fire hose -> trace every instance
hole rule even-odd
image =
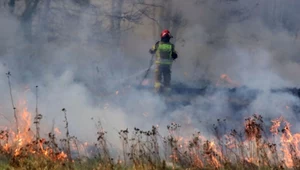
[[[139,85],[140,88],[143,82],[148,76],[150,70],[153,64],[154,55],[153,53],[149,64],[149,65],[148,69],[146,71],[144,76],[141,81]]]
[[[153,64],[154,54],[153,54],[150,61],[149,66],[147,69],[144,69],[140,71],[125,78],[120,80],[119,81],[121,85],[124,84],[124,83],[132,78],[136,78],[140,75],[144,73],[145,73],[138,87],[142,87],[141,86],[143,82],[148,76]]]
[[[136,78],[142,74],[145,73],[141,80],[141,82],[140,82],[138,87],[140,88],[142,85],[142,84],[144,81],[148,76],[153,65],[154,56],[156,55],[153,54],[150,61],[149,66],[147,69],[144,69],[138,72],[123,79],[119,80],[120,84],[119,82],[119,85],[125,84],[124,83],[133,78]],[[111,96],[115,94],[115,92],[107,92],[107,93],[103,95],[106,97],[107,97]]]

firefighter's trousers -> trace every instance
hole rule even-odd
[[[161,92],[162,90],[167,92],[170,91],[171,72],[171,65],[169,64],[156,64],[155,75],[155,91],[157,92]],[[163,89],[162,87],[163,85]]]

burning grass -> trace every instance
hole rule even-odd
[[[32,124],[37,123],[36,118],[31,124],[31,114],[24,108],[19,119],[19,128],[18,133],[11,129],[7,128],[0,131],[0,150],[1,160],[7,163],[5,169],[116,169],[256,169],[260,168],[265,169],[297,169],[300,167],[299,154],[299,134],[293,134],[290,130],[290,124],[282,117],[272,120],[272,126],[268,127],[264,123],[263,117],[256,115],[246,118],[242,129],[232,129],[226,132],[226,120],[222,120],[218,119],[218,124],[213,126],[214,136],[208,139],[199,132],[195,133],[189,137],[179,135],[179,130],[181,126],[175,123],[171,123],[167,128],[168,132],[168,136],[162,136],[159,132],[158,126],[153,126],[151,130],[146,131],[136,128],[130,133],[128,129],[120,130],[118,134],[122,145],[122,153],[116,157],[112,158],[105,131],[99,122],[97,137],[94,138],[98,141],[93,146],[86,144],[79,146],[78,141],[74,136],[70,136],[68,128],[67,112],[65,108],[62,110],[65,115],[66,131],[65,138],[58,140],[54,132],[50,132],[47,138],[39,138],[36,133],[31,130]],[[87,158],[80,154],[80,146],[84,150],[92,149],[94,154]],[[53,128],[57,131],[61,133],[57,128]]]
[[[54,127],[52,131],[46,136],[40,135],[42,115],[38,111],[38,104],[36,104],[36,111],[34,119],[32,121],[32,115],[28,110],[26,101],[19,102],[16,108],[11,94],[11,99],[13,108],[15,121],[11,127],[5,127],[0,130],[0,169],[26,169],[30,170],[37,169],[90,169],[94,170],[111,169],[227,169],[300,169],[300,152],[299,148],[300,134],[291,132],[291,124],[282,117],[272,120],[269,125],[265,124],[263,117],[256,114],[245,119],[243,125],[238,129],[229,129],[225,120],[217,119],[217,123],[212,126],[214,136],[206,137],[200,131],[190,135],[186,134],[180,135],[179,131],[184,129],[179,124],[173,123],[167,126],[168,133],[164,135],[160,134],[158,126],[152,126],[152,129],[146,131],[135,127],[132,132],[127,129],[118,132],[122,148],[120,154],[112,156],[112,152],[115,148],[110,147],[107,137],[107,133],[102,126],[100,120],[97,124],[98,131],[94,144],[82,143],[74,136],[72,136],[68,128],[69,124],[66,109],[62,109],[62,113],[64,117],[65,128],[64,132]],[[57,139],[57,134],[64,137]],[[31,129],[35,127],[34,131]]]

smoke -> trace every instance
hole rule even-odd
[[[271,29],[264,19],[263,15],[254,15],[244,21],[236,22],[240,18],[236,16],[225,21],[220,15],[226,13],[230,5],[226,5],[226,10],[219,12],[213,10],[223,6],[211,1],[198,6],[191,2],[174,1],[174,8],[181,7],[183,17],[187,19],[187,24],[180,36],[185,40],[177,43],[176,48],[180,57],[173,63],[172,82],[194,87],[200,87],[200,79],[208,79],[214,85],[220,80],[220,74],[226,74],[240,84],[245,86],[264,91],[246,108],[237,112],[230,106],[228,93],[223,91],[216,91],[213,95],[190,97],[190,103],[186,105],[179,102],[175,108],[170,109],[166,98],[154,94],[150,91],[143,91],[135,88],[142,77],[130,77],[134,74],[147,68],[150,57],[147,53],[149,48],[153,45],[151,34],[148,30],[148,25],[136,25],[136,29],[124,33],[120,39],[124,43],[121,50],[109,43],[109,32],[93,34],[95,17],[87,14],[94,10],[84,8],[78,18],[61,14],[66,22],[61,29],[58,25],[56,29],[58,35],[50,35],[58,39],[41,44],[28,42],[24,39],[20,30],[19,22],[15,17],[3,12],[0,17],[1,28],[0,35],[0,73],[2,81],[0,81],[1,96],[0,113],[13,121],[8,85],[6,81],[5,73],[10,71],[14,98],[16,102],[20,100],[27,100],[29,111],[34,113],[36,100],[35,85],[39,90],[39,110],[42,115],[43,135],[51,130],[54,119],[55,126],[64,129],[63,115],[62,108],[66,108],[69,121],[70,133],[83,140],[96,141],[96,125],[99,120],[108,133],[110,140],[117,146],[119,142],[117,132],[122,129],[138,127],[144,129],[150,129],[152,125],[159,125],[164,130],[167,124],[174,122],[180,123],[185,134],[189,134],[195,131],[211,134],[211,124],[216,123],[216,119],[226,119],[232,126],[241,125],[243,118],[254,113],[261,114],[266,117],[274,118],[283,115],[292,120],[297,118],[291,109],[287,110],[285,106],[296,105],[299,99],[287,94],[273,94],[269,92],[271,88],[294,87],[299,86],[299,77],[297,73],[300,67],[298,62],[299,44],[296,36],[282,26],[277,29]],[[87,39],[92,36],[97,37],[104,42],[101,46],[96,43],[88,43]],[[233,8],[239,9],[249,5],[247,2],[241,2]],[[61,40],[67,35],[74,39],[66,43]],[[54,23],[59,23],[63,18],[57,17]],[[48,25],[48,33],[52,29],[53,25]],[[68,3],[70,8],[74,7],[73,3]],[[52,2],[54,8],[57,2]],[[40,35],[48,34],[42,31]],[[256,9],[250,12],[255,13]]]
[[[265,87],[258,82],[266,84],[265,80],[272,80],[272,85],[279,86],[284,86],[288,85],[295,86],[299,85],[299,81],[292,72],[297,72],[298,68],[297,56],[299,43],[296,36],[297,31],[288,29],[292,26],[296,27],[296,20],[290,20],[288,25],[279,17],[293,18],[297,13],[293,10],[285,14],[284,9],[291,9],[287,6],[292,6],[297,4],[289,3],[283,4],[273,1],[261,3],[257,1],[250,2],[248,1],[231,2],[209,1],[198,1],[198,6],[192,2],[183,4],[176,1],[176,5],[182,7],[183,13],[188,20],[188,25],[180,36],[186,40],[182,49],[178,43],[180,55],[185,60],[180,60],[173,67],[180,68],[176,75],[179,80],[187,78],[190,80],[196,79],[204,74],[206,78],[216,81],[222,73],[227,73],[235,80],[245,85],[251,86],[254,75],[258,77],[256,88]],[[269,8],[273,7],[276,14],[270,14]],[[185,71],[193,76],[188,77],[184,76]],[[277,8],[272,5],[283,5]],[[271,21],[278,25],[270,25]],[[195,69],[197,63],[199,68]],[[197,72],[196,76],[194,72]]]

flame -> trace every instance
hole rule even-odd
[[[282,157],[286,166],[289,168],[296,166],[297,162],[295,162],[299,157],[300,156],[300,152],[299,148],[300,144],[300,135],[299,133],[293,134],[292,133],[290,130],[291,124],[282,117],[279,118],[271,121],[273,124],[270,131],[275,135],[278,135],[280,131],[279,129],[281,126],[282,125],[283,127],[281,131],[282,133],[280,136],[280,146],[281,144],[280,150],[281,150],[283,154]]]
[[[222,74],[220,77],[220,80],[218,80],[217,85],[218,86],[224,83],[234,86],[240,86],[240,84],[239,83],[234,81],[226,74]]]
[[[220,137],[207,137],[199,134],[200,132],[195,134],[191,137],[181,136],[176,133],[177,124],[173,122],[169,130],[169,135],[175,138],[168,138],[168,141],[171,147],[166,156],[167,157],[175,162],[180,162],[183,157],[183,153],[189,158],[194,166],[200,169],[205,167],[208,165],[216,169],[224,168],[224,164],[227,162],[232,162],[235,158],[236,162],[241,161],[258,166],[263,165],[268,166],[266,165],[272,164],[259,158],[264,154],[267,159],[272,160],[274,153],[278,154],[279,162],[283,162],[284,166],[288,168],[296,167],[300,153],[300,133],[293,134],[291,131],[291,124],[282,117],[272,120],[272,124],[269,130],[273,135],[273,136],[267,139],[262,137],[264,131],[260,124],[261,117],[255,114],[254,116],[245,120],[243,138],[237,138],[238,134],[234,131],[230,134],[226,134]],[[28,110],[26,100],[18,103],[19,130],[17,133],[5,126],[5,130],[0,131],[0,144],[2,151],[9,153],[16,157],[21,156],[27,156],[30,154],[42,155],[50,158],[54,160],[68,160],[68,152],[58,151],[54,148],[52,148],[46,144],[48,142],[44,139],[40,139],[36,144],[32,144],[36,139],[33,131],[31,131],[32,121],[31,113]],[[83,152],[85,148],[89,145],[87,142],[81,144],[77,143],[71,143],[71,147],[79,152]],[[54,132],[57,134],[61,134],[61,132],[58,128],[54,128]],[[8,134],[12,137],[10,141],[4,142]],[[191,124],[191,118],[186,119],[188,125]],[[269,143],[271,139],[278,140],[274,143]],[[281,145],[276,145],[278,141]],[[155,128],[159,128],[158,124]],[[23,151],[25,147],[27,151]]]
[[[223,167],[225,162],[231,162],[235,161],[238,162],[241,160],[246,164],[253,167],[266,166],[274,166],[290,168],[298,166],[300,154],[300,133],[293,134],[290,129],[292,125],[282,117],[272,120],[272,125],[269,131],[273,134],[273,138],[279,137],[279,144],[273,143],[268,143],[272,139],[264,138],[267,136],[263,136],[265,132],[261,126],[262,121],[262,117],[258,115],[254,115],[254,116],[245,120],[244,128],[245,130],[245,139],[239,138],[239,133],[232,131],[230,135],[226,134],[219,139],[215,139],[213,138],[209,140],[205,137],[199,134],[190,139],[182,136],[178,136],[170,129],[170,134],[174,136],[175,134],[175,140],[168,140],[171,144],[172,148],[176,148],[169,154],[169,158],[175,162],[180,162],[182,158],[181,154],[183,153],[192,160],[192,164],[198,168],[202,168],[208,165],[217,169]]]
[[[52,158],[55,160],[63,160],[67,157],[65,153],[61,152],[54,156],[54,151],[48,146],[45,145],[46,141],[45,139],[41,139],[37,141],[34,133],[31,129],[32,123],[32,115],[28,110],[27,106],[27,102],[24,100],[20,100],[22,101],[17,102],[17,109],[18,125],[18,129],[16,132],[12,129],[5,127],[5,130],[0,131],[0,137],[1,141],[0,142],[7,141],[3,145],[0,143],[2,150],[16,157],[24,155],[25,156],[29,154],[40,154],[40,153],[47,157]],[[55,128],[55,132],[58,133],[60,132],[58,128]],[[8,139],[8,135],[10,139],[9,141]]]
[[[61,135],[62,134],[60,130],[58,129],[60,128],[54,128],[54,132],[59,135]]]
[[[279,126],[280,128],[281,122],[283,119],[281,116],[280,118],[272,120],[271,119],[272,125],[270,129],[270,132],[273,134],[277,135],[279,131],[278,130]]]
[[[8,152],[10,148],[9,144],[6,143],[3,147],[4,151]]]
[[[63,160],[67,158],[67,155],[62,151],[59,155],[58,153],[57,159],[59,160]]]

